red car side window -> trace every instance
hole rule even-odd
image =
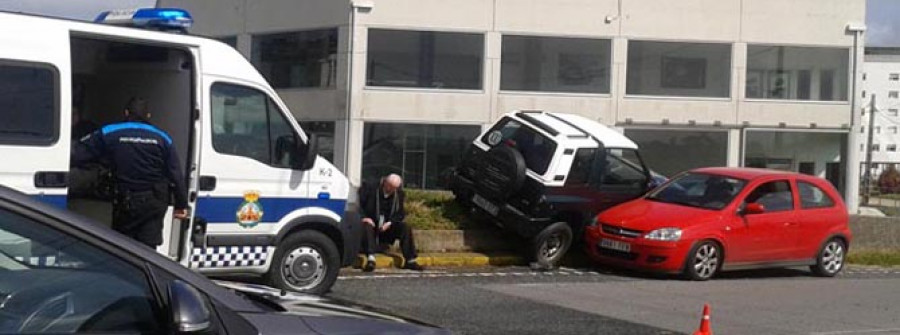
[[[833,207],[835,204],[834,200],[823,190],[817,186],[807,182],[799,181],[797,183],[800,196],[801,208],[805,209],[822,208]]]
[[[790,210],[794,208],[792,191],[789,182],[785,180],[766,182],[760,185],[747,196],[744,203],[757,203],[763,205],[765,212],[772,212]]]

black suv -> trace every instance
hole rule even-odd
[[[541,266],[554,267],[570,247],[573,241],[580,241],[584,226],[599,212],[620,203],[639,197],[654,185],[651,173],[640,158],[637,145],[620,133],[589,119],[576,115],[536,111],[517,111],[506,115],[472,143],[450,180],[450,188],[460,203],[489,218],[494,222],[530,242],[529,256]]]

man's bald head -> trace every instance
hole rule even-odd
[[[388,195],[393,193],[402,186],[402,179],[399,175],[395,174],[390,174],[384,178],[382,187],[384,194]]]

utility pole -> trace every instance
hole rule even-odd
[[[869,118],[866,154],[864,181],[864,202],[867,206],[869,204],[871,189],[871,180],[872,178],[871,173],[873,141],[873,133],[875,117],[875,113],[877,112],[876,103],[876,96],[873,92],[870,104],[870,114]]]

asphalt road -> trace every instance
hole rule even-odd
[[[467,269],[430,269],[425,274],[398,270],[362,274],[355,270],[345,271],[330,296],[374,307],[441,326],[461,334],[691,334],[698,327],[703,303],[710,303],[712,310],[712,329],[718,334],[813,334],[817,335],[900,334],[900,269],[850,268],[836,278],[815,278],[804,270],[791,269],[726,273],[722,277],[706,282],[692,282],[628,272],[585,269],[564,269],[542,273],[519,267]]]

